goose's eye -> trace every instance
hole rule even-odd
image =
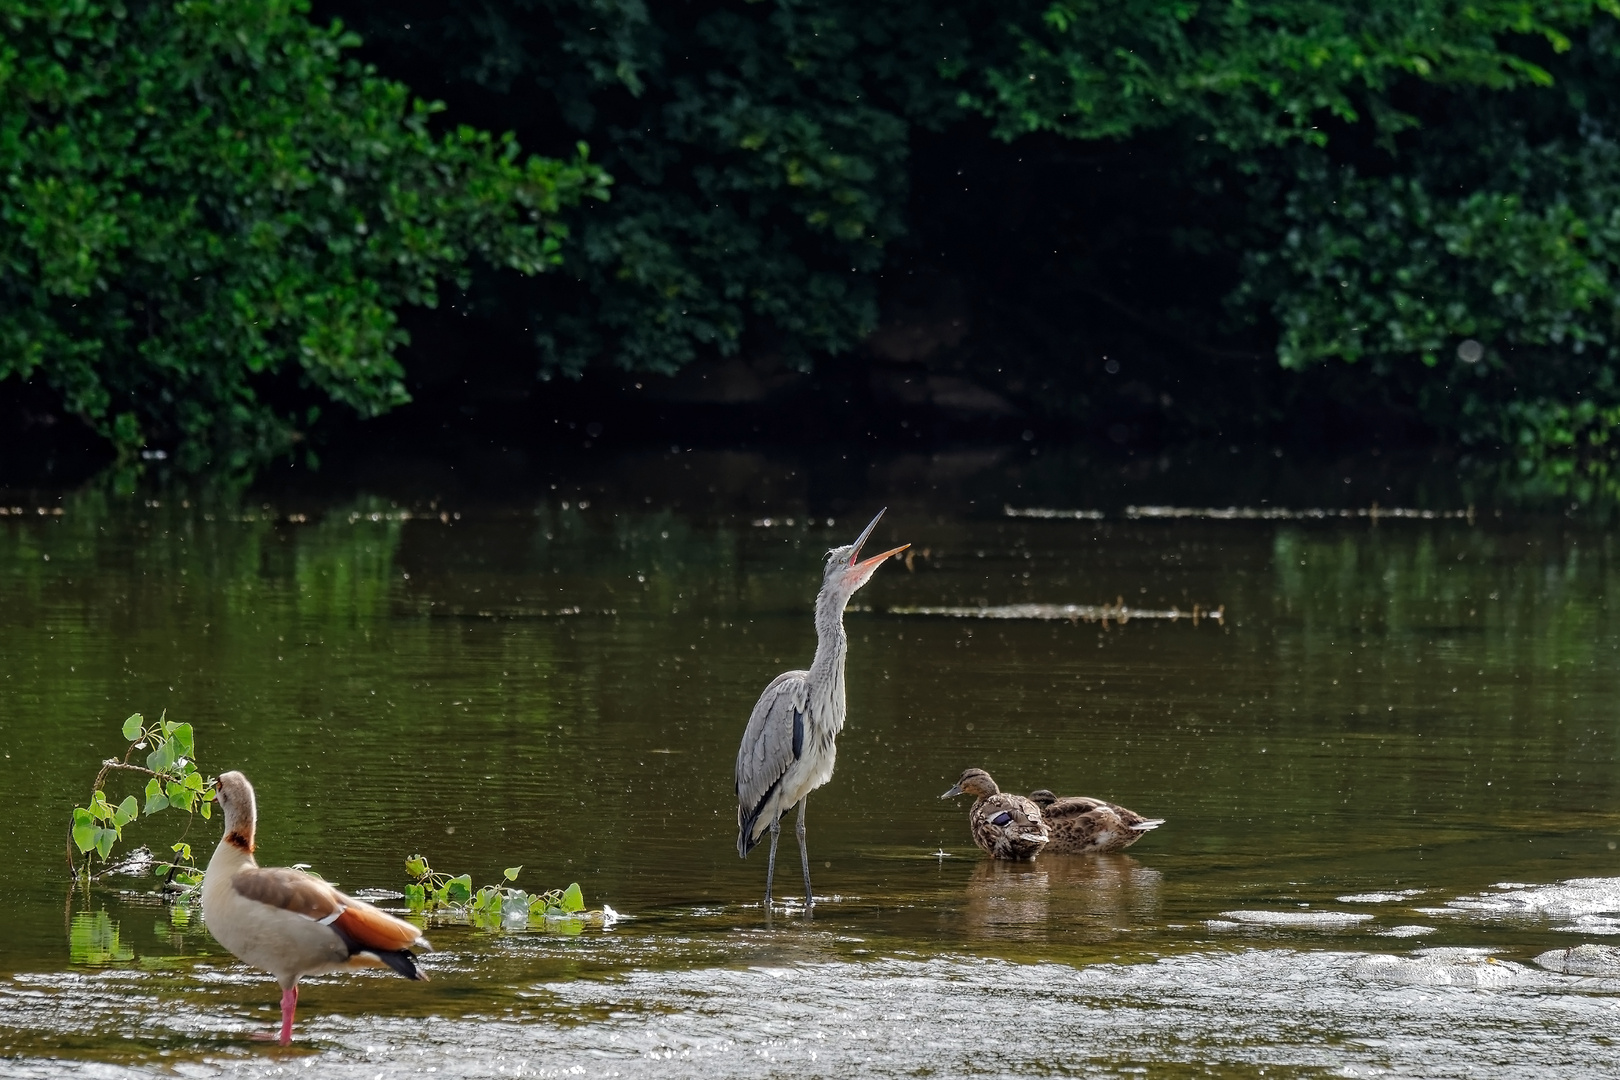
[[[1008,812],[1004,811],[991,819],[991,823],[997,826],[1004,827],[1011,821],[1012,815]]]

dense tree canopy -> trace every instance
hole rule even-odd
[[[456,118],[548,148],[585,141],[614,181],[612,200],[577,199],[602,179],[583,163],[517,162],[506,147],[463,129],[434,138],[403,89],[342,60],[340,31],[312,30],[295,7],[185,4],[49,14],[19,0],[5,0],[11,27],[1,75],[34,96],[6,110],[2,288],[29,303],[0,329],[31,348],[0,375],[40,366],[80,410],[116,427],[119,394],[138,402],[158,383],[174,390],[176,424],[194,434],[253,396],[262,374],[293,356],[312,388],[368,412],[399,398],[394,308],[431,298],[431,281],[458,276],[468,255],[529,271],[555,259],[561,273],[479,281],[533,345],[536,373],[577,373],[597,364],[668,373],[701,356],[739,354],[799,366],[864,347],[887,311],[954,280],[977,329],[969,342],[926,359],[967,369],[1034,415],[1090,417],[1102,409],[1103,357],[1133,356],[1132,400],[1164,430],[1192,434],[1279,423],[1301,385],[1369,401],[1462,441],[1517,444],[1530,454],[1603,450],[1620,412],[1615,303],[1620,204],[1615,0],[1205,0],[956,0],[859,5],[849,0],[495,0],[454,7],[427,0],[328,0],[315,12],[359,29],[366,58],[419,92],[447,99]],[[45,196],[20,197],[24,185],[68,184],[89,168],[86,208],[114,189],[123,215],[140,199],[169,231],[96,234],[89,209],[43,241]],[[72,307],[93,277],[60,273],[72,259],[117,267],[90,313]],[[234,376],[200,365],[201,333],[230,337]],[[132,306],[154,274],[173,292],[158,317]],[[266,182],[287,154],[305,171],[264,206]],[[57,131],[106,141],[88,156]],[[77,97],[48,89],[51,79],[84,81]],[[255,53],[232,25],[278,47]]]
[[[1268,354],[1294,370],[1330,361],[1359,364],[1359,384],[1465,440],[1558,442],[1571,422],[1605,424],[1614,387],[1609,208],[1613,201],[1610,82],[1617,56],[1612,3],[1287,0],[1265,3],[1146,0],[868,5],[837,0],[649,5],[631,0],[499,0],[470,13],[426,2],[332,1],[367,32],[375,58],[492,123],[542,135],[590,137],[619,184],[613,205],[584,207],[570,218],[581,241],[564,256],[567,271],[532,296],[542,366],[574,372],[594,361],[667,371],[708,350],[774,352],[796,361],[852,348],[877,326],[885,271],[976,228],[965,214],[942,239],[940,204],[919,201],[943,158],[919,162],[915,151],[985,130],[1042,160],[1060,140],[1101,161],[1111,147],[1137,156],[1131,175],[1152,181],[1098,186],[1078,168],[1048,179],[1039,195],[1013,182],[1004,198],[1035,199],[1033,233],[1056,249],[1048,258],[1009,234],[981,240],[968,261],[984,267],[1000,253],[1030,266],[998,280],[1008,296],[1050,295],[1053,281],[1102,296],[1100,282],[1135,283],[1140,320],[1180,328],[1182,339]],[[1087,332],[1054,327],[1026,385],[1047,387],[1026,406],[1084,411],[1097,370],[1052,344]],[[1066,204],[1106,199],[1109,208],[1063,236]],[[1003,327],[1050,321],[1051,311],[1013,299]],[[1188,368],[1211,361],[1196,352],[1175,362]]]
[[[216,453],[242,463],[283,447],[328,399],[369,416],[403,401],[396,310],[402,303],[433,304],[438,281],[465,279],[471,257],[531,274],[555,262],[566,228],[554,215],[563,204],[602,190],[603,175],[586,161],[520,160],[516,145],[463,126],[436,138],[428,129],[432,108],[343,55],[357,40],[339,30],[312,27],[297,0],[183,0],[177,3],[87,3],[68,0],[0,0],[0,378],[40,376],[60,393],[66,406],[128,449],[154,436],[199,462]]]

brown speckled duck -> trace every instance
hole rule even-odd
[[[976,844],[995,858],[1011,860],[1032,860],[1048,842],[1049,833],[1038,805],[1023,796],[1001,792],[992,778],[983,769],[971,768],[963,773],[955,786],[940,796],[948,799],[965,793],[977,797],[969,812],[970,831]]]
[[[1145,833],[1163,824],[1165,819],[1148,819],[1124,807],[1098,799],[1079,796],[1059,798],[1050,790],[1040,789],[1030,793],[1029,799],[1039,807],[1050,836],[1045,851],[1063,854],[1096,854],[1122,851],[1135,843]]]

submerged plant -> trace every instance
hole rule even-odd
[[[531,921],[543,921],[566,933],[578,933],[585,925],[605,926],[618,916],[611,908],[587,911],[579,883],[541,893],[530,893],[514,885],[522,866],[508,867],[503,872],[503,882],[474,889],[471,874],[452,876],[434,871],[422,854],[406,859],[406,871],[413,881],[405,887],[406,900],[412,910],[426,913],[439,911],[487,928],[527,926]]]
[[[194,732],[190,724],[167,721],[166,713],[150,725],[139,712],[124,720],[121,732],[129,744],[122,758],[105,758],[95,779],[86,805],[73,808],[68,857],[76,877],[88,881],[94,876],[93,863],[99,859],[102,874],[107,871],[114,846],[124,839],[124,829],[144,814],[149,816],[171,808],[210,817],[215,791],[195,765]],[[166,883],[190,890],[200,884],[202,875],[194,863],[190,845],[182,840],[170,845],[171,860],[154,864],[154,871],[165,877]],[[115,804],[108,798],[104,786],[111,775],[118,772],[131,772],[148,777],[144,791],[144,806],[131,793]],[[131,760],[141,750],[147,750],[142,764]]]

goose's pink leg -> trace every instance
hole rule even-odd
[[[296,1006],[298,998],[297,984],[284,990],[281,1000],[282,1016],[282,1025],[280,1035],[280,1044],[285,1046],[290,1044]]]

